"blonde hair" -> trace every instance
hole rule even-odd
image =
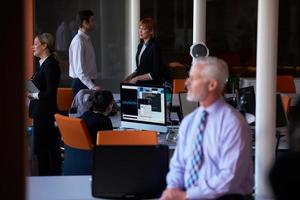
[[[49,49],[50,53],[54,53],[55,51],[55,39],[53,35],[49,33],[43,33],[39,34],[36,36],[38,39],[42,44],[46,44],[48,49]]]

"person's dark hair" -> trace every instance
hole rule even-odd
[[[290,118],[288,133],[289,135],[290,148],[292,151],[296,151],[300,152],[300,114],[299,116],[300,110],[300,101],[299,99],[292,111]]]
[[[94,111],[105,112],[107,108],[113,101],[113,96],[111,92],[107,90],[98,90],[100,91],[96,91],[93,96],[92,101],[91,111]]]
[[[79,11],[76,17],[76,23],[77,21],[78,28],[82,27],[82,25],[85,20],[88,21],[89,21],[90,17],[95,15],[94,14],[91,10],[82,10],[80,11]]]

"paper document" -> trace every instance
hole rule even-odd
[[[39,90],[32,81],[33,80],[27,80],[26,85],[27,91],[31,93],[38,93],[39,91]]]

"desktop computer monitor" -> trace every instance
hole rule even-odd
[[[245,114],[245,113],[249,113],[255,115],[255,94],[253,85],[248,87],[237,89],[237,109],[241,111]],[[288,125],[288,121],[284,110],[282,101],[280,93],[276,93],[276,126],[277,128],[281,127],[285,127]],[[251,125],[255,125],[253,122]]]
[[[114,146],[106,145],[96,145],[93,149],[92,185],[92,194],[94,197],[114,199],[140,199],[159,198],[166,186],[166,180],[165,178],[168,172],[169,160],[169,147],[166,145],[148,146],[150,145],[142,146],[132,146],[128,145],[122,146],[118,145]]]
[[[161,132],[167,132],[166,116],[166,90],[164,86],[149,85],[139,84],[130,84],[120,83],[120,93],[121,115],[121,128],[128,128],[144,130],[151,130]]]
[[[236,95],[237,105],[237,109],[243,113],[249,113],[253,115],[255,115],[255,96],[254,87],[252,86],[248,86],[250,87],[246,87],[237,89]]]

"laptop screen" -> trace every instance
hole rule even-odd
[[[169,159],[169,148],[165,145],[158,145],[156,146],[95,146],[93,150],[93,161],[92,184],[92,194],[94,197],[107,198],[115,198],[122,199],[133,198],[138,199],[151,198],[155,198],[159,197],[166,186],[166,175],[168,171]]]

